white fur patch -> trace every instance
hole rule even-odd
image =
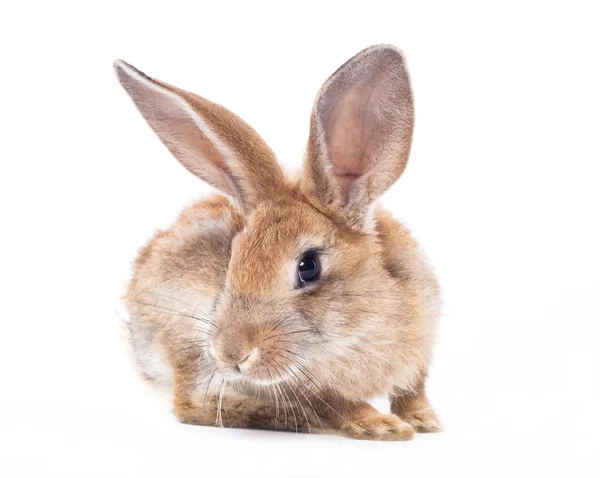
[[[153,341],[147,343],[147,345],[136,350],[137,359],[145,375],[151,380],[161,384],[169,384],[173,379],[173,371],[168,362],[165,355],[162,351],[160,346],[157,342]]]
[[[148,292],[144,299],[152,305],[148,305],[148,313],[152,312],[154,307],[156,312],[164,316],[166,321],[172,320],[174,324],[180,324],[185,327],[187,322],[193,334],[201,334],[203,330],[208,330],[212,327],[205,322],[196,320],[193,316],[202,318],[212,310],[213,300],[212,295],[188,290],[175,290],[171,288],[159,288],[152,292]],[[170,384],[173,379],[173,371],[170,365],[168,355],[159,341],[161,336],[157,334],[154,326],[147,325],[143,319],[133,318],[129,325],[131,340],[137,362],[145,376],[152,381],[161,384]],[[169,311],[173,311],[173,315],[170,317]]]

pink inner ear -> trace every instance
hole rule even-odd
[[[393,47],[379,44],[362,51],[337,70],[324,84],[316,100],[313,112],[307,173],[312,179],[315,191],[324,204],[340,207],[348,218],[358,223],[369,205],[396,181],[405,167],[410,149],[414,117],[411,88],[402,53]]]
[[[374,88],[370,81],[355,86],[344,95],[343,99],[334,105],[328,117],[325,134],[329,147],[330,160],[333,167],[333,171],[345,193],[352,182],[367,172],[369,165],[369,159],[374,152],[374,137],[379,129],[374,112],[377,108]]]

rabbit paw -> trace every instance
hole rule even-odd
[[[341,430],[346,436],[357,439],[370,440],[387,440],[391,441],[412,439],[414,435],[414,429],[410,424],[403,421],[398,417],[394,415],[388,415],[378,414],[369,416],[349,422]]]
[[[437,416],[431,408],[428,407],[417,410],[408,412],[402,416],[402,420],[408,423],[419,433],[430,433],[441,432],[442,428],[440,424]]]

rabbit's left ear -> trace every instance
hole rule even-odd
[[[320,90],[313,108],[310,135],[303,175],[303,182],[311,193],[326,207],[340,212],[352,227],[362,228],[370,205],[398,179],[405,167],[409,156],[414,122],[413,102],[410,82],[403,54],[393,46],[379,45],[363,50],[338,69],[326,82]]]
[[[114,66],[119,80],[143,116],[159,137],[181,164],[198,177],[234,199],[241,213],[247,214],[259,203],[279,193],[285,188],[284,177],[273,152],[256,132],[245,122],[230,111],[201,97],[150,77],[123,61],[117,60]]]

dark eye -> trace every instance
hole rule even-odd
[[[320,274],[320,265],[317,257],[313,254],[306,254],[300,261],[298,267],[298,273],[299,279],[301,284],[314,281],[318,279]]]

